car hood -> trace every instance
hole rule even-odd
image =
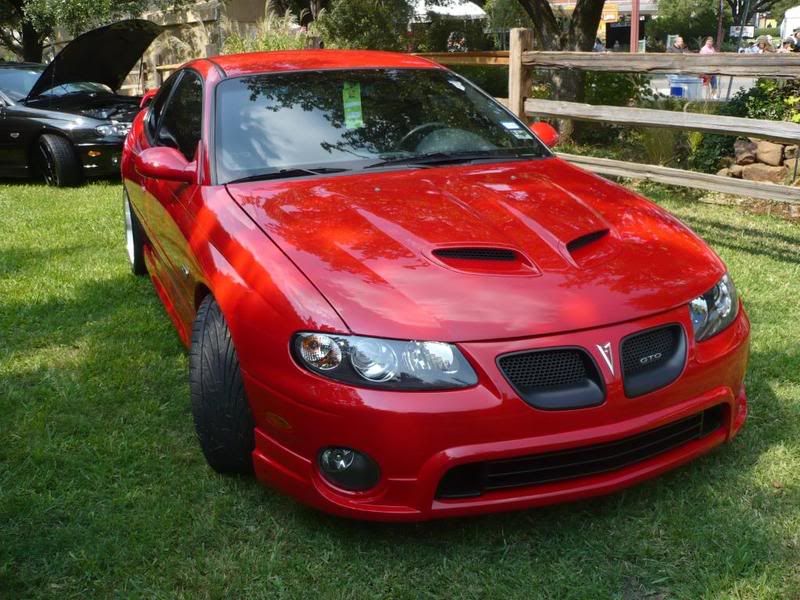
[[[724,272],[724,265],[708,246],[673,216],[632,192],[554,158],[539,160],[227,185],[230,195],[320,290],[354,333],[386,337],[456,341],[484,340],[552,334],[625,321],[671,309],[707,291]],[[457,248],[513,250],[518,260],[482,260],[493,253],[471,251],[457,259],[439,256],[439,250]]]
[[[85,81],[103,84],[116,91],[152,42],[162,31],[161,26],[146,20],[135,19],[117,22],[82,34],[66,45],[47,66],[28,94],[28,99],[35,98],[47,90],[62,84]]]

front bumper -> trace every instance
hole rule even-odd
[[[117,141],[80,143],[75,145],[76,150],[84,170],[85,177],[120,177],[120,166],[123,143],[122,139]]]
[[[405,393],[358,389],[317,377],[293,365],[294,372],[278,387],[264,385],[245,374],[246,388],[256,422],[256,446],[253,455],[257,477],[307,504],[338,515],[364,519],[409,521],[525,508],[581,499],[619,490],[679,466],[732,438],[744,424],[748,406],[743,382],[748,356],[749,323],[744,309],[727,330],[702,344],[694,344],[687,310],[683,307],[651,318],[581,332],[521,340],[459,344],[479,374],[479,385],[470,389],[431,393]],[[619,370],[601,369],[606,389],[606,401],[598,406],[578,410],[546,411],[533,408],[519,398],[495,365],[496,356],[518,350],[578,345],[593,353],[595,347],[609,342],[618,358],[620,340],[633,333],[667,323],[681,323],[688,335],[687,363],[679,379],[661,389],[632,399],[625,397]],[[620,440],[669,424],[716,406],[722,406],[722,425],[701,438],[622,468],[563,481],[486,492],[475,498],[437,499],[437,488],[447,472],[458,465],[554,452]],[[334,488],[321,477],[314,460],[321,448],[335,445],[349,446],[370,455],[381,467],[381,480],[374,489],[360,494]]]

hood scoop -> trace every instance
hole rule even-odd
[[[432,251],[432,257],[439,263],[459,271],[486,274],[517,275],[528,275],[537,274],[538,270],[528,258],[515,249],[510,248],[479,246],[457,246],[455,247],[437,248]]]
[[[569,254],[578,266],[584,266],[593,263],[600,259],[607,258],[613,251],[613,247],[609,243],[611,238],[609,229],[605,228],[584,234],[572,240],[566,244],[566,248]]]

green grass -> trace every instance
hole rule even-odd
[[[645,190],[703,235],[726,260],[746,302],[753,322],[752,357],[748,380],[752,416],[734,443],[659,479],[609,497],[545,509],[416,525],[382,525],[347,521],[317,513],[246,478],[219,477],[206,467],[193,435],[188,399],[186,355],[148,280],[131,277],[123,251],[120,186],[101,183],[72,191],[9,184],[0,186],[0,598],[35,597],[82,598],[104,597],[489,598],[800,598],[800,226],[727,208],[680,201],[681,191],[655,187]]]

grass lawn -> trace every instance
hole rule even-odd
[[[751,417],[734,443],[659,479],[609,497],[557,507],[485,517],[400,526],[351,522],[317,513],[246,478],[219,477],[206,466],[194,438],[187,389],[187,357],[148,280],[130,276],[123,248],[120,186],[100,183],[74,190],[52,190],[37,186],[0,184],[0,598],[68,597],[525,598],[800,598],[800,228],[797,224],[679,199],[683,192],[650,186],[646,191],[702,234],[727,261],[753,321],[752,357],[748,380]]]

